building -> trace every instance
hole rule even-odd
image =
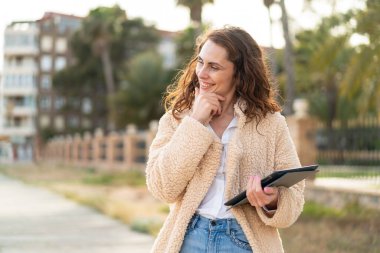
[[[21,21],[13,22],[5,29],[4,61],[3,72],[0,84],[0,139],[7,150],[7,158],[9,153],[9,144],[11,144],[13,160],[31,161],[34,157],[38,159],[42,140],[54,134],[64,133],[68,129],[91,129],[97,127],[96,122],[90,117],[92,110],[92,100],[88,98],[82,98],[78,101],[65,101],[53,88],[53,77],[57,72],[74,63],[75,59],[70,53],[69,42],[71,35],[81,26],[82,18],[75,16],[52,12],[46,12],[41,19],[34,21]],[[176,33],[165,31],[159,31],[161,39],[157,49],[164,58],[164,66],[167,70],[175,66],[175,46],[174,39]],[[73,103],[78,102],[81,109],[76,111],[65,110],[65,106]]]
[[[79,28],[81,24],[82,18],[76,16],[50,12],[46,12],[42,18],[36,22],[39,29],[38,40],[39,49],[38,52],[38,60],[37,64],[38,68],[37,81],[37,114],[36,125],[37,131],[36,142],[36,146],[39,147],[42,139],[46,139],[52,134],[61,132],[69,126],[76,127],[79,123],[78,117],[65,114],[61,109],[66,103],[65,99],[55,92],[52,85],[54,74],[73,62],[73,58],[70,53],[68,42],[73,32]]]
[[[81,22],[81,18],[74,16],[57,13],[48,12],[38,21],[21,21],[13,22],[7,26],[4,36],[4,57],[3,76],[0,86],[0,130],[2,138],[7,139],[12,143],[14,160],[32,160],[35,155],[35,147],[43,132],[47,129],[54,129],[61,130],[65,128],[66,119],[56,112],[66,103],[52,90],[52,77],[58,71],[66,67],[72,60],[68,47],[68,40],[73,31],[79,28]]]
[[[36,131],[35,125],[36,113],[36,106],[37,84],[36,79],[38,70],[37,66],[38,48],[38,27],[34,21],[22,21],[20,22],[14,22],[7,26],[5,30],[3,75],[0,86],[1,105],[0,116],[2,118],[0,128],[3,138],[7,138],[13,145],[13,155],[16,160],[31,160],[33,156],[33,150],[34,138]]]

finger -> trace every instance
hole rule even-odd
[[[225,97],[217,94],[215,93],[216,96],[219,101],[224,101],[225,99]]]
[[[254,183],[253,181],[255,191],[255,195],[258,206],[262,207],[263,206],[264,206],[266,201],[266,197],[261,186],[261,178],[259,176],[255,176],[254,179]]]
[[[258,176],[256,176],[254,177],[254,181],[255,191],[258,193],[262,193],[261,180],[262,179]]]
[[[222,111],[222,105],[216,94],[215,93],[212,97],[212,95],[209,97],[210,101],[213,105],[217,107],[217,109],[214,114],[215,115],[221,115]]]
[[[268,192],[266,196],[266,203],[268,204],[274,201],[277,201],[279,196],[277,195],[279,195],[278,188],[276,187],[265,187],[264,192],[265,192],[269,191]]]
[[[219,111],[219,105],[215,104],[214,105],[211,101],[208,106],[206,107],[208,107],[210,111],[210,115],[213,116],[217,115]]]
[[[264,193],[268,195],[272,195],[276,192],[275,191],[273,187],[265,187],[264,189]]]
[[[220,103],[219,102],[215,105],[216,109],[214,116],[220,116],[222,112],[222,107]]]
[[[207,102],[212,108],[215,112],[219,112],[221,109],[221,103],[217,100],[211,99],[213,98],[208,98]]]
[[[251,189],[253,184],[253,176],[249,176],[248,178],[247,189]]]
[[[250,176],[248,181],[246,194],[247,196],[247,198],[249,202],[252,206],[256,206],[257,205],[257,201],[255,196],[254,193],[253,183],[254,179],[253,176]]]
[[[253,182],[252,176],[249,176],[248,179],[246,191],[246,196],[250,204],[253,205],[252,195],[251,191],[252,187],[252,180]]]

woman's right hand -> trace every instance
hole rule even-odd
[[[207,92],[200,94],[199,90],[196,86],[195,91],[195,97],[191,115],[190,116],[205,125],[207,125],[211,120],[213,116],[220,115],[222,111],[222,108],[221,101],[224,101],[226,99],[224,97],[212,92]]]

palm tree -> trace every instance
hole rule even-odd
[[[112,96],[115,92],[116,88],[115,86],[113,66],[111,59],[110,52],[110,48],[111,42],[116,38],[114,37],[119,36],[123,29],[122,27],[126,17],[125,11],[118,6],[115,6],[111,8],[104,7],[100,7],[91,11],[89,15],[84,24],[86,27],[89,38],[88,38],[92,43],[92,47],[94,54],[100,56],[102,63],[104,76],[108,94]]]
[[[341,94],[348,99],[353,99],[357,97],[359,113],[363,115],[366,114],[380,114],[380,103],[378,98],[380,97],[380,73],[378,69],[380,62],[380,28],[379,30],[380,17],[378,14],[380,11],[380,4],[378,0],[367,0],[367,8],[358,12],[356,16],[357,25],[354,32],[362,35],[368,38],[368,43],[357,46],[354,54],[349,63],[349,67],[346,72],[343,80]]]
[[[290,34],[289,28],[289,24],[286,7],[285,6],[285,0],[280,0],[279,4],[281,8],[282,12],[281,21],[282,23],[283,33],[285,41],[284,67],[286,72],[287,79],[286,80],[286,85],[285,89],[286,99],[284,107],[284,115],[288,115],[293,113],[293,104],[295,97],[295,78],[294,61],[294,57],[293,46]]]
[[[293,46],[290,34],[289,28],[289,24],[286,7],[285,6],[285,0],[278,0],[280,1],[272,0],[263,0],[264,5],[268,8],[268,15],[270,24],[271,42],[272,47],[272,20],[270,14],[270,8],[274,3],[279,4],[282,11],[281,21],[282,25],[285,42],[284,66],[286,74],[285,97],[284,112],[285,116],[293,113],[293,104],[295,97],[295,78],[294,61],[294,57]]]
[[[266,7],[268,12],[268,16],[270,28],[270,47],[273,48],[273,44],[272,31],[272,20],[270,12],[270,7],[271,7],[273,3],[274,5],[275,0],[263,0],[264,4]]]
[[[177,5],[181,5],[186,7],[189,8],[190,12],[190,18],[191,20],[194,24],[197,27],[201,26],[202,22],[202,15],[203,5],[207,4],[208,3],[214,3],[214,1],[212,0],[177,0]]]
[[[100,7],[90,11],[89,15],[84,21],[83,25],[85,29],[82,29],[83,33],[83,37],[87,39],[91,44],[94,55],[99,56],[101,60],[104,78],[107,90],[107,98],[111,97],[115,94],[116,90],[114,67],[111,58],[111,45],[113,41],[115,41],[122,36],[123,30],[123,25],[126,20],[126,12],[116,5],[116,6],[110,8],[106,7]],[[113,130],[115,125],[109,114],[107,125],[109,130]]]
[[[276,62],[276,58],[273,52],[275,51],[273,45],[273,40],[272,31],[273,29],[272,22],[273,24],[270,11],[270,7],[274,4],[275,0],[263,0],[263,2],[267,9],[268,13],[269,26],[270,38],[270,53],[271,57],[269,57],[270,68],[271,72],[270,70],[271,79],[274,80],[278,70],[278,67]]]

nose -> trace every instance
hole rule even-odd
[[[199,68],[198,71],[197,76],[202,79],[204,79],[208,77],[208,71],[206,66],[203,66]]]

